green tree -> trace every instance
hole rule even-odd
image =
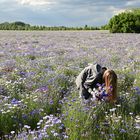
[[[108,30],[109,29],[111,33],[140,33],[140,9],[135,9],[131,10],[121,13],[118,15],[116,15],[110,19],[108,26]]]

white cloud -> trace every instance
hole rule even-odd
[[[136,6],[139,2],[140,4],[140,1],[138,0],[132,0],[134,1],[130,1],[126,2],[126,6]]]
[[[35,6],[45,6],[49,5],[56,4],[56,2],[52,0],[17,0],[18,3],[22,5],[26,5]]]
[[[110,6],[107,8],[113,15],[117,15],[121,13],[126,11],[125,7],[124,9],[115,7],[114,6]]]
[[[126,11],[126,9],[117,9],[112,12],[114,13],[112,14],[117,15]]]

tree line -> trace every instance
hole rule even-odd
[[[28,24],[25,23],[20,21],[15,21],[17,22],[8,23],[10,22],[5,22],[0,24],[0,30],[99,30],[99,28],[97,27],[90,26],[86,25],[83,27],[73,27],[57,26],[51,27],[45,26],[41,26],[35,25],[35,26]]]
[[[139,9],[137,8],[138,9],[133,9],[124,11],[124,12],[117,15],[116,15],[110,19],[108,24],[104,26],[102,26],[102,29],[106,29],[110,31],[112,33],[140,33],[140,7]]]

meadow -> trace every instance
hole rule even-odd
[[[0,139],[5,140],[11,139],[16,140],[62,140],[66,139],[71,140],[138,140],[140,139],[140,34],[126,34],[124,33],[112,34],[107,31],[0,31]],[[83,68],[90,63],[98,63],[116,72],[118,77],[118,95],[121,100],[116,104],[112,104],[101,102],[94,102],[89,104],[86,102],[82,104],[75,83],[76,77]]]

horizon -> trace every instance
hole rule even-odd
[[[104,0],[86,0],[88,1],[80,0],[28,0],[1,0],[0,3],[0,23],[7,22],[11,23],[12,22],[19,21],[35,26],[35,25],[40,26],[55,26],[76,27],[82,27],[86,25],[94,27],[99,27],[105,25],[109,22],[109,19],[113,17],[113,16],[127,10],[125,9],[138,8],[140,7],[140,0],[122,0],[114,1],[108,0],[107,2]]]
[[[58,25],[54,26],[40,25],[36,25],[38,24],[34,25],[29,23],[27,23],[23,21],[14,21],[8,22],[10,21],[3,21],[5,22],[0,22],[0,24],[5,24],[6,23],[13,24],[11,23],[21,22],[25,24],[29,24],[31,26],[40,26],[53,27],[69,27],[67,28],[71,27],[75,27],[73,28],[80,27],[86,27],[84,26],[93,27],[102,27],[100,26],[94,26],[90,25],[92,26],[86,24],[82,26],[69,26],[59,25],[57,26]],[[104,26],[104,25],[103,24],[103,26]]]

